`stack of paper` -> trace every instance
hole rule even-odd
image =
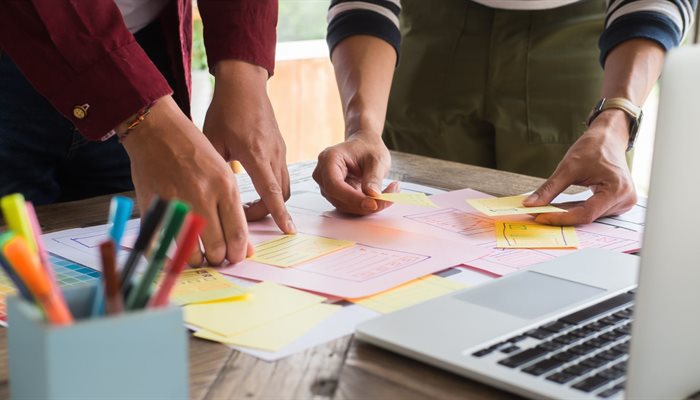
[[[239,300],[222,301],[184,306],[184,317],[187,324],[199,328],[195,336],[228,344],[273,351],[277,351],[296,339],[340,309],[341,306],[322,304],[326,299],[316,295],[268,282],[263,282],[252,287],[246,297]]]

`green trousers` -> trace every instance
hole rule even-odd
[[[401,53],[390,96],[384,139],[390,149],[543,177],[551,174],[570,146],[585,131],[584,121],[599,97],[602,79],[597,42],[604,27],[605,0],[587,0],[551,10],[517,11],[492,9],[467,0],[403,0]]]

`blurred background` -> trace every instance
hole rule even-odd
[[[268,91],[282,135],[287,146],[287,163],[316,159],[321,150],[344,139],[344,127],[339,96],[325,38],[326,30],[326,14],[331,0],[280,0],[275,73],[268,83]],[[211,100],[213,80],[207,69],[206,57],[202,36],[202,22],[195,8],[193,59],[192,117],[197,126],[202,127],[207,108]]]
[[[344,140],[344,128],[339,97],[325,39],[326,27],[326,14],[331,0],[279,0],[279,15],[275,73],[268,83],[268,91],[281,132],[286,142],[288,163],[316,159],[319,152],[327,147]],[[208,72],[202,34],[202,23],[195,6],[193,57],[193,84],[192,115],[195,123],[201,128],[212,94],[213,79]],[[654,90],[644,107],[644,119],[636,146],[632,172],[638,192],[643,195],[647,193],[656,120],[656,113],[658,102],[658,90]],[[698,37],[697,28],[691,38]]]

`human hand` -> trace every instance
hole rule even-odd
[[[628,134],[629,130],[627,117],[622,110],[610,109],[602,112],[580,138],[573,144],[560,163],[551,177],[522,203],[526,206],[540,206],[548,204],[570,185],[589,186],[594,194],[589,199],[568,209],[566,213],[553,213],[539,214],[534,222],[552,225],[568,225],[589,224],[601,216],[618,215],[631,209],[636,204],[636,192],[626,161],[625,154],[629,138]]]
[[[228,166],[205,137],[181,111],[169,95],[160,99],[152,108],[148,117],[125,137],[122,142],[130,158],[132,177],[140,209],[145,210],[154,194],[167,199],[177,198],[191,205],[194,212],[208,220],[202,236],[205,257],[210,265],[220,265],[225,259],[232,263],[237,263],[252,253],[253,249],[248,241],[246,221],[239,197],[235,176]],[[204,259],[198,250],[190,261],[192,265],[200,265]]]
[[[270,214],[280,229],[286,233],[294,233],[296,229],[284,203],[290,197],[290,183],[286,160],[286,148],[275,119],[274,113],[265,89],[267,71],[260,67],[240,61],[226,60],[218,63],[216,67],[216,84],[213,99],[206,116],[203,131],[219,154],[227,161],[238,160],[250,175],[260,199],[245,206],[245,214],[248,220],[258,220]]]
[[[319,154],[318,163],[313,173],[313,178],[320,186],[321,192],[339,211],[360,215],[365,215],[378,212],[389,206],[393,203],[373,199],[368,196],[377,196],[382,193],[381,188],[383,178],[388,174],[391,163],[391,155],[378,134],[361,131],[348,136],[346,141],[328,148]],[[398,192],[398,185],[395,181],[387,187],[384,192]]]

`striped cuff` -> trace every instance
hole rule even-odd
[[[343,40],[353,35],[369,35],[382,39],[394,47],[398,57],[401,38],[398,16],[400,9],[394,2],[381,0],[344,2],[335,0],[331,4],[328,15],[327,43],[331,54],[336,46]]]
[[[604,32],[599,40],[600,58],[600,64],[604,67],[606,58],[612,49],[621,43],[625,41],[637,38],[649,39],[658,43],[667,51],[674,47],[679,45],[682,38],[682,33],[677,25],[669,18],[660,14],[649,12],[638,12],[617,18]]]

